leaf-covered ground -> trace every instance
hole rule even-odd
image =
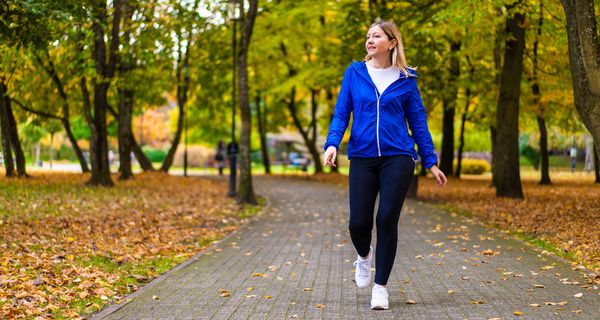
[[[490,187],[490,176],[467,176],[460,179],[451,178],[444,188],[437,187],[431,178],[420,178],[418,196],[420,200],[441,205],[448,210],[473,216],[483,223],[515,232],[527,239],[533,234],[535,243],[542,246],[546,243],[559,250],[559,254],[565,257],[575,259],[600,275],[600,185],[595,183],[590,175],[574,175],[566,174],[553,178],[553,185],[542,187],[534,177],[522,179],[525,199],[519,200],[495,197],[495,189]],[[346,184],[348,176],[323,174],[308,178],[317,180]]]
[[[561,255],[574,258],[596,272],[600,272],[600,185],[594,184],[592,179],[577,176],[572,178],[554,178],[552,186],[540,186],[535,178],[523,180],[524,200],[500,198],[495,197],[495,189],[490,187],[490,179],[475,178],[454,179],[444,188],[437,188],[431,180],[420,184],[418,192],[421,200],[448,205],[447,209],[474,215],[481,222],[519,233],[532,234],[562,251]]]
[[[95,188],[83,186],[89,176],[77,174],[39,174],[29,179],[0,179],[0,318],[23,318],[27,319],[74,318],[91,314],[107,303],[120,300],[146,282],[189,258],[214,241],[235,230],[249,212],[241,210],[226,194],[226,185],[224,181],[177,177],[155,173],[137,175],[134,181],[118,182],[114,188]]]

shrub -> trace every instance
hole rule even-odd
[[[491,166],[486,160],[480,159],[462,159],[461,168],[461,174],[472,174],[479,175],[485,172],[491,171]],[[454,162],[454,168],[456,171],[457,163],[457,159]]]
[[[165,158],[167,153],[165,150],[161,149],[156,149],[149,147],[143,147],[143,151],[151,162],[163,162]]]

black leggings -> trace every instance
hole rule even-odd
[[[386,285],[392,269],[396,254],[398,233],[398,223],[403,203],[414,172],[415,162],[410,156],[402,155],[374,158],[352,158],[350,162],[349,183],[350,212],[349,229],[352,241],[359,255],[364,257],[369,254],[373,224],[373,215],[377,194],[380,193],[379,206],[376,219],[377,233],[376,256],[375,264],[376,268],[375,283],[382,285]]]

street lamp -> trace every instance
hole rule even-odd
[[[228,196],[232,197],[236,196],[236,170],[237,168],[236,163],[238,150],[238,146],[235,137],[236,91],[236,68],[237,64],[236,57],[236,48],[237,38],[236,36],[237,22],[239,18],[239,13],[238,0],[230,0],[228,4],[231,17],[233,23],[232,42],[232,54],[233,60],[232,92],[232,116],[231,141],[226,149],[230,160],[230,176]]]

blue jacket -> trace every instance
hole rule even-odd
[[[437,158],[430,133],[428,129],[426,114],[416,82],[417,73],[411,70],[411,76],[406,77],[401,73],[400,78],[391,84],[383,93],[379,93],[368,72],[365,62],[353,62],[345,72],[327,138],[324,147],[325,151],[330,145],[338,148],[349,122],[350,114],[353,113],[353,121],[348,149],[348,158],[358,157],[369,158],[398,155],[402,154],[411,156],[416,162],[418,158],[415,149],[415,141],[418,147],[425,169],[437,164]],[[412,135],[407,131],[410,126]]]

